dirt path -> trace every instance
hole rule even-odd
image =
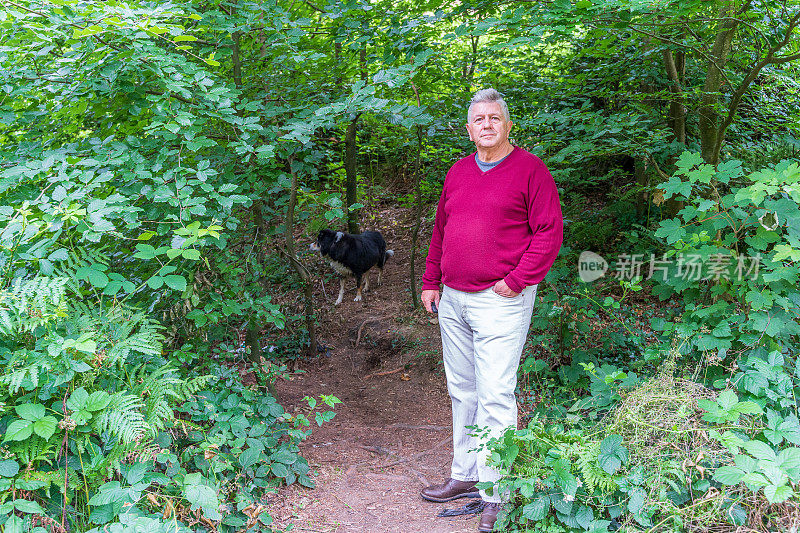
[[[338,284],[331,276],[324,292],[321,284],[314,288],[320,311],[320,339],[328,348],[327,354],[301,363],[302,374],[277,384],[280,399],[288,410],[302,407],[305,395],[335,394],[343,403],[337,406],[335,419],[315,431],[300,448],[316,473],[316,488],[311,490],[296,485],[281,491],[270,509],[276,525],[300,532],[347,533],[421,532],[434,533],[475,532],[478,517],[436,518],[439,510],[463,506],[468,500],[463,499],[443,505],[422,501],[418,491],[428,484],[440,482],[448,473],[452,454],[451,411],[441,364],[438,326],[420,313],[411,312],[408,293],[408,227],[399,211],[383,213],[380,228],[396,255],[386,268],[384,285],[367,293],[365,302],[353,302],[354,290],[346,293],[344,303],[334,310],[332,304]],[[320,262],[318,272],[326,277],[328,272]]]

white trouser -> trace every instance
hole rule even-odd
[[[519,362],[529,327],[537,286],[526,287],[517,297],[507,298],[499,295],[490,288],[479,292],[463,292],[445,286],[440,301],[438,315],[442,339],[444,364],[449,392],[452,403],[454,452],[451,473],[451,478],[462,481],[497,481],[500,477],[499,471],[485,465],[489,452],[485,449],[475,451],[484,440],[472,436],[468,426],[477,426],[477,430],[490,429],[487,438],[499,436],[509,426],[517,427],[517,409],[515,392]],[[491,497],[481,490],[481,496],[485,501],[496,502],[502,501],[496,489]]]

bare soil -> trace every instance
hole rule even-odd
[[[321,326],[318,339],[326,348],[325,354],[300,362],[301,372],[276,384],[279,396],[287,411],[308,409],[302,397],[334,394],[344,403],[336,406],[336,418],[320,427],[315,427],[312,435],[300,447],[315,472],[316,489],[309,489],[296,485],[282,489],[269,509],[277,527],[289,527],[298,532],[351,533],[407,532],[450,533],[477,531],[477,516],[436,518],[442,509],[461,507],[470,500],[462,499],[444,504],[425,502],[418,493],[427,485],[440,482],[449,475],[452,452],[451,409],[442,367],[438,325],[422,309],[412,310],[409,286],[410,224],[406,210],[382,210],[379,223],[363,228],[380,230],[395,254],[385,268],[383,284],[366,293],[364,302],[354,302],[355,283],[349,279],[343,304],[333,307],[339,283],[321,260],[316,261],[315,295]],[[431,229],[423,228],[419,241],[427,245]],[[424,255],[417,258],[417,277],[424,268]]]

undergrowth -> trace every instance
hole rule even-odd
[[[703,407],[718,406],[734,393],[729,390],[719,395],[702,385],[673,375],[677,353],[673,352],[665,367],[659,374],[627,393],[599,423],[585,427],[542,418],[533,418],[526,429],[508,432],[493,443],[492,462],[509,472],[496,489],[510,496],[509,510],[501,517],[498,528],[504,531],[613,531],[617,530],[706,531],[711,529],[724,531],[752,523],[756,514],[765,527],[776,528],[783,524],[782,518],[798,510],[795,502],[764,502],[763,497],[745,490],[726,490],[725,480],[714,477],[714,470],[737,461],[730,439],[736,438],[740,446],[759,448],[757,437],[764,428],[758,404],[749,401],[729,403],[730,415],[723,425],[712,423]],[[786,455],[787,475],[795,482],[800,481],[800,455],[795,447]]]
[[[741,162],[732,160],[713,167],[689,151],[680,156],[675,174],[659,186],[666,200],[675,199],[684,205],[676,217],[661,221],[651,237],[661,241],[663,274],[641,284],[641,277],[621,281],[622,295],[597,296],[598,288],[588,288],[544,304],[533,326],[557,334],[546,355],[556,359],[557,377],[544,361],[531,356],[521,365],[523,389],[532,384],[540,389],[534,397],[539,404],[527,429],[512,431],[492,443],[491,461],[507,472],[498,489],[511,500],[499,527],[511,531],[730,531],[741,528],[758,531],[795,531],[800,524],[797,485],[800,481],[800,427],[797,398],[800,393],[798,296],[796,263],[800,258],[800,166],[788,160],[746,175]],[[651,297],[670,301],[675,310],[650,319],[649,332],[622,302],[633,288],[647,288]],[[599,309],[611,316],[612,327],[595,327]],[[695,264],[695,274],[687,274],[687,264]]]

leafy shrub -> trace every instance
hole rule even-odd
[[[708,422],[700,406],[725,404],[728,408],[727,431],[744,436],[753,433],[753,417],[740,418],[744,413],[757,414],[761,409],[753,402],[730,402],[730,389],[715,399],[712,391],[690,381],[672,377],[675,364],[669,364],[660,375],[644,382],[614,403],[614,407],[599,425],[584,427],[534,419],[525,430],[509,431],[492,445],[492,461],[510,472],[499,484],[499,490],[511,496],[511,508],[502,519],[501,526],[510,531],[608,531],[672,526],[678,530],[690,525],[708,525],[716,523],[723,527],[743,524],[747,515],[740,499],[721,493],[722,484],[708,474],[712,468],[734,458],[724,445],[706,436],[716,427]]]
[[[645,361],[663,363],[664,352],[705,378],[705,386],[672,377],[672,368],[632,389],[620,385],[630,374],[612,366],[596,368],[591,360],[578,363],[588,372],[590,395],[573,405],[570,426],[563,428],[535,420],[527,430],[509,433],[493,444],[493,461],[511,472],[500,487],[511,493],[513,505],[503,523],[519,531],[531,527],[551,531],[670,527],[747,526],[774,530],[791,526],[790,518],[798,507],[794,486],[800,475],[800,424],[797,419],[798,375],[797,338],[800,331],[796,310],[800,297],[795,263],[800,257],[800,166],[789,161],[745,175],[740,162],[729,161],[715,167],[705,164],[697,154],[684,153],[678,161],[676,174],[660,186],[665,199],[674,198],[684,205],[676,218],[662,221],[654,234],[666,244],[663,275],[655,277],[653,293],[664,299],[682,298],[682,308],[673,320],[668,316],[651,319],[652,327],[661,333],[660,347],[651,346],[641,351]],[[617,453],[613,468],[605,468],[599,452]],[[598,422],[577,414],[603,413],[604,407],[612,410]],[[690,256],[699,267],[687,277]],[[759,258],[758,268],[747,271],[752,257]],[[707,386],[725,390],[717,396]]]
[[[186,280],[206,243],[220,243],[220,226],[187,223],[161,235],[149,231],[139,235],[134,253],[108,219],[125,226],[128,211],[105,209],[106,223],[90,226],[86,219],[97,219],[75,204],[65,210],[62,204],[15,202],[16,189],[7,199],[18,207],[0,207],[0,361],[4,365],[0,375],[0,524],[9,532],[61,524],[82,532],[97,526],[127,530],[142,527],[174,530],[202,525],[229,532],[243,525],[259,530],[271,521],[262,497],[279,484],[298,482],[309,484],[308,466],[297,454],[297,442],[308,435],[308,418],[287,416],[271,396],[253,393],[242,386],[238,374],[222,365],[204,368],[211,375],[184,377],[173,361],[195,358],[185,352],[174,358],[165,345],[164,327],[153,317],[174,318],[180,311],[169,296],[176,293],[190,301],[193,293]],[[237,305],[236,314],[278,322],[284,317],[267,298],[255,299],[234,287],[218,307]],[[215,421],[193,411],[175,411],[202,391],[220,402]],[[319,424],[333,417],[333,411],[317,410],[314,416]],[[111,242],[126,243],[110,252]],[[16,176],[14,169],[5,172],[7,179]],[[82,195],[98,189],[86,188]]]
[[[657,340],[653,333],[646,330],[641,310],[627,298],[643,289],[637,281],[620,280],[617,284],[585,284],[575,282],[573,269],[557,263],[545,279],[546,287],[538,294],[527,345],[520,367],[520,390],[528,403],[534,403],[533,412],[538,416],[574,418],[578,416],[573,412],[568,412],[567,407],[582,399],[583,415],[595,419],[603,415],[619,397],[619,389],[629,389],[638,384],[639,378],[636,372],[647,365],[655,365],[646,355]],[[618,297],[603,296],[612,290],[619,293]],[[587,396],[585,391],[590,389],[599,393]],[[569,259],[559,257],[560,264]]]
[[[287,318],[272,298],[259,283],[263,267],[258,262],[252,261],[248,256],[232,255],[209,259],[210,270],[197,273],[189,291],[189,298],[182,308],[187,311],[185,317],[188,326],[181,332],[191,337],[201,332],[205,342],[225,340],[232,329],[237,330],[244,324],[260,330],[271,325],[278,329],[283,329]]]
[[[173,406],[187,399],[209,381],[209,377],[180,378],[175,369],[161,359],[162,339],[158,325],[143,314],[120,305],[91,307],[77,302],[70,287],[78,281],[74,278],[37,277],[27,280],[18,278],[0,294],[1,309],[0,314],[0,357],[2,361],[0,400],[5,409],[0,425],[3,435],[5,489],[24,491],[33,511],[25,511],[18,505],[6,506],[2,512],[6,519],[15,520],[13,510],[39,515],[45,513],[39,503],[51,509],[69,505],[71,518],[82,522],[90,518],[91,494],[104,479],[124,469],[123,464],[148,454],[155,436],[173,423]]]
[[[797,482],[800,448],[781,446],[784,442],[800,445],[800,427],[797,420],[798,374],[797,342],[800,331],[797,309],[800,297],[796,264],[800,255],[800,165],[792,161],[786,161],[745,175],[740,162],[731,159],[715,168],[702,162],[696,154],[684,153],[678,162],[678,171],[662,187],[665,198],[675,197],[686,204],[677,218],[663,221],[655,234],[671,246],[666,256],[696,257],[718,267],[693,279],[671,275],[660,281],[656,290],[664,298],[678,293],[683,299],[684,309],[679,321],[663,324],[664,333],[676,333],[689,339],[691,348],[687,354],[709,365],[709,376],[720,389],[732,382],[744,400],[731,391],[722,394],[717,405],[700,405],[709,412],[704,419],[723,426],[738,415],[740,405],[766,414],[766,428],[756,434],[743,435],[715,430],[712,436],[727,446],[734,456],[732,463],[718,469],[713,478],[728,487],[732,494],[762,494],[769,504],[778,504],[796,496],[789,482]],[[734,372],[720,362],[736,359]],[[742,267],[743,259],[747,259],[756,266],[747,271]],[[739,454],[742,447],[748,454]]]
[[[674,198],[686,204],[677,218],[662,221],[656,233],[669,247],[665,258],[675,258],[665,275],[656,276],[658,284],[653,291],[664,299],[678,294],[683,300],[685,309],[679,322],[663,323],[665,334],[676,332],[690,339],[691,349],[723,360],[747,354],[761,346],[783,352],[794,349],[795,338],[800,332],[795,310],[800,298],[797,288],[799,272],[791,263],[800,259],[800,165],[789,161],[745,175],[740,162],[733,160],[722,163],[716,168],[704,163],[698,155],[686,152],[677,163],[678,169],[668,182],[661,185],[665,199]],[[693,264],[703,264],[702,272],[688,274],[690,258]]]
[[[438,181],[425,178],[420,179],[420,189],[423,206],[437,205],[442,189],[442,184]],[[413,209],[416,204],[416,194],[413,190],[397,198],[397,202],[401,205],[409,209]]]
[[[37,278],[29,282],[17,281],[2,296],[0,352],[4,369],[0,379],[0,401],[6,408],[1,421],[4,459],[0,464],[0,480],[5,500],[14,492],[21,496],[0,506],[0,517],[9,531],[59,518],[61,508],[78,529],[114,522],[123,512],[139,521],[121,523],[125,528],[156,519],[148,514],[154,511],[190,525],[202,519],[215,523],[219,531],[232,531],[241,526],[256,527],[271,522],[261,501],[265,492],[281,484],[300,483],[311,486],[307,464],[298,454],[297,442],[310,434],[307,417],[289,417],[271,396],[257,395],[243,386],[233,372],[219,367],[220,375],[185,379],[161,357],[162,339],[157,326],[144,315],[117,305],[106,310],[69,302],[68,278]],[[318,425],[334,416],[332,411],[317,411]],[[196,393],[214,380],[220,386]],[[325,397],[326,405],[334,405],[338,399]]]

